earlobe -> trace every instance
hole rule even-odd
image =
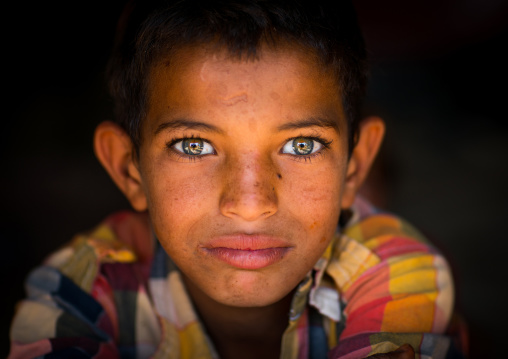
[[[356,193],[366,178],[373,162],[379,150],[384,136],[385,130],[384,121],[378,117],[373,116],[364,119],[360,124],[358,142],[353,151],[350,158],[347,171],[345,185],[341,202],[342,209],[348,208],[353,204]]]
[[[120,126],[112,122],[106,121],[98,125],[95,131],[94,138],[94,150],[97,158],[108,173],[114,182],[127,198],[135,210],[142,211],[146,210],[147,206],[146,196],[143,189],[141,177],[138,167],[135,161],[133,144],[128,135]]]

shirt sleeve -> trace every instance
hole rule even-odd
[[[11,327],[11,348],[9,359],[33,358],[37,357],[48,358],[120,358],[115,341],[115,327],[110,317],[96,299],[55,268],[47,266],[42,266],[33,271],[29,276],[26,283],[27,293],[27,298],[20,303]]]
[[[419,358],[449,358],[454,349],[450,338],[444,335],[453,310],[454,292],[452,277],[446,260],[430,245],[416,238],[420,237],[409,226],[395,217],[387,215],[375,215],[346,230],[336,254],[337,260],[329,265],[329,273],[335,280],[341,292],[341,298],[344,303],[345,326],[338,343],[332,352],[332,358],[361,358],[378,353],[391,352],[406,342],[413,347]]]

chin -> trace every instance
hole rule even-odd
[[[232,291],[220,293],[211,293],[208,295],[217,302],[227,306],[242,308],[252,308],[267,307],[280,301],[288,296],[288,294],[292,293],[292,288],[290,288],[286,291],[280,289],[275,291],[269,287],[263,285],[257,288],[243,288],[237,287]]]
[[[273,298],[271,297],[266,298],[263,296],[259,296],[259,293],[255,295],[249,295],[237,296],[228,298],[220,299],[219,302],[224,305],[241,308],[256,308],[267,307],[278,302],[286,296]]]

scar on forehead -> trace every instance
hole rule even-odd
[[[228,98],[224,98],[220,100],[222,104],[223,104],[227,106],[232,106],[240,102],[248,102],[248,98],[247,94],[243,93],[245,94],[237,95]]]

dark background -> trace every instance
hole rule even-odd
[[[508,0],[454,0],[400,1],[356,0],[357,7],[373,62],[367,109],[384,117],[388,126],[387,137],[368,189],[377,189],[376,202],[401,215],[424,231],[448,257],[453,267],[457,286],[457,306],[469,323],[471,358],[504,357],[508,311],[504,305],[507,295],[505,275],[507,258],[506,222],[508,133],[506,109],[507,90]],[[2,72],[1,173],[2,205],[0,209],[0,238],[3,253],[0,270],[4,290],[0,315],[0,356],[8,353],[8,330],[16,301],[23,297],[23,281],[29,270],[74,234],[94,226],[107,214],[128,205],[94,158],[91,141],[96,123],[112,118],[112,108],[104,85],[103,74],[114,32],[115,22],[125,1],[64,3],[30,2],[2,6]]]

